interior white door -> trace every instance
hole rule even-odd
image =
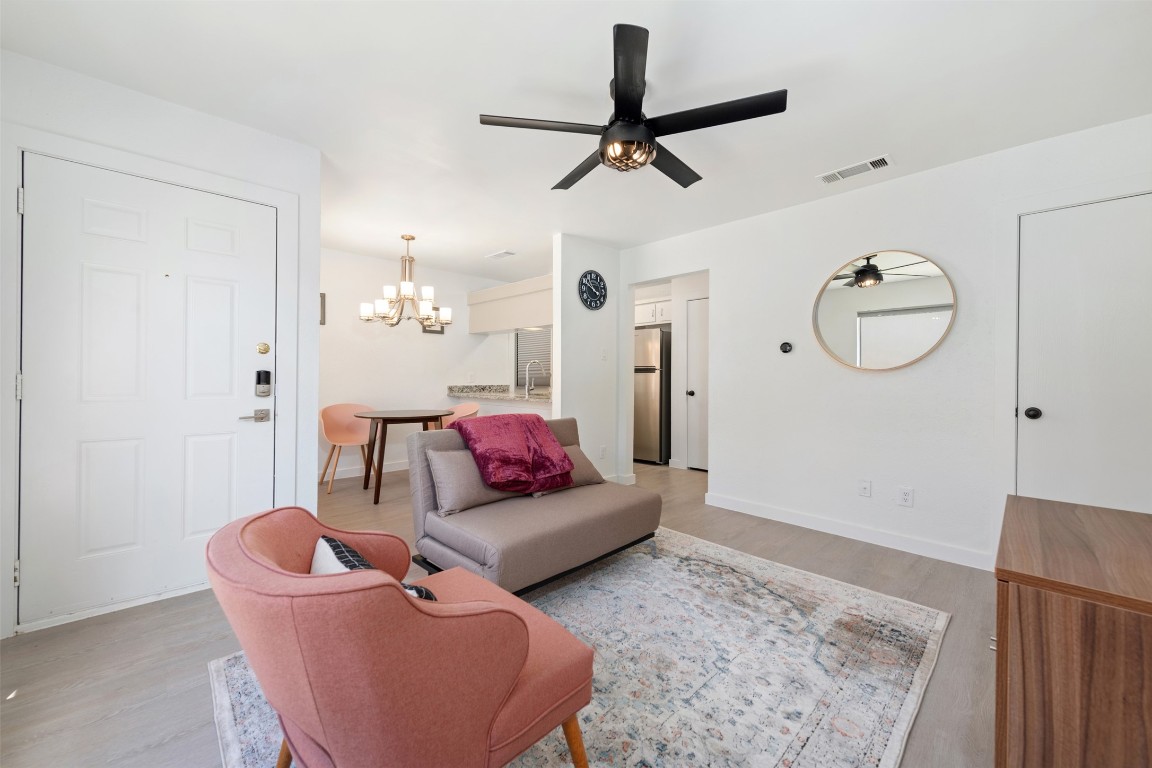
[[[1152,193],[1028,215],[1020,220],[1020,268],[1017,491],[1021,495],[1152,513],[1152,411],[1147,404],[1152,391],[1152,299],[1149,294],[1149,265],[1152,260]]]
[[[708,299],[687,300],[686,336],[686,374],[687,390],[685,394],[687,405],[686,433],[687,437],[687,467],[694,469],[707,470],[708,463]]]
[[[205,582],[204,547],[210,534],[230,520],[271,506],[273,497],[274,422],[239,421],[261,407],[275,414],[274,397],[255,396],[255,370],[275,371],[274,352],[259,354],[257,344],[275,342],[276,210],[271,207],[26,152],[24,162],[22,373],[20,480],[20,623],[55,622],[62,616],[100,612],[121,603],[184,589]]]

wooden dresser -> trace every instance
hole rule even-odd
[[[997,559],[996,766],[1000,767],[1152,766],[1152,515],[1015,496],[1008,497]]]

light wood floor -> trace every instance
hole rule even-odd
[[[115,765],[125,767],[220,766],[206,662],[239,649],[237,643],[209,590],[3,640],[0,645],[0,761],[5,768]],[[939,659],[910,736],[903,762],[904,767],[968,768],[993,764],[994,655],[988,648],[994,624],[994,576],[985,572],[704,505],[706,474],[637,464],[638,484],[660,492],[664,498],[663,526],[763,557],[952,613]],[[386,474],[380,505],[374,507],[356,479],[339,480],[331,497],[321,493],[320,518],[341,528],[388,530],[413,541],[406,471]]]

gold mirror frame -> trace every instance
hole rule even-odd
[[[817,295],[812,312],[812,327],[817,340],[829,357],[848,368],[860,371],[889,371],[907,367],[923,359],[939,347],[948,336],[955,321],[957,306],[955,288],[947,273],[927,257],[908,251],[890,250],[874,252],[845,263],[825,281]],[[921,278],[942,277],[948,289],[947,302],[940,300],[909,304],[879,301],[884,297],[891,297],[891,293],[875,293],[865,312],[872,313],[910,311],[927,311],[934,307],[942,308],[950,305],[951,312],[947,325],[933,344],[920,354],[899,364],[885,367],[870,367],[858,365],[836,352],[821,330],[821,302],[830,290],[857,291],[880,291]],[[878,285],[862,288],[843,284],[853,278],[855,272],[874,262],[879,267],[881,274],[891,273],[891,277]],[[899,270],[893,267],[908,265]],[[911,292],[905,288],[897,292]]]

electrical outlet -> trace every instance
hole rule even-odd
[[[599,448],[599,458],[603,460],[606,456],[606,446],[602,444]]]
[[[870,497],[872,494],[872,485],[870,480],[860,480],[858,483],[858,494],[863,497]]]
[[[908,507],[910,508],[914,506],[914,488],[909,486],[899,486],[897,489],[897,495],[896,504],[900,506]]]
[[[602,347],[600,351],[600,357],[601,361],[607,361],[607,349]]]
[[[476,377],[475,372],[468,372],[467,377],[468,384],[469,383],[475,383],[475,381]]]

